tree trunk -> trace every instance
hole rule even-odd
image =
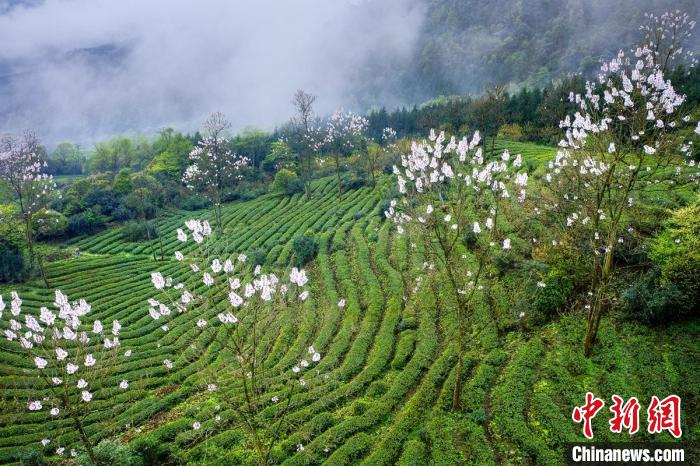
[[[451,408],[453,412],[457,412],[461,407],[462,378],[463,366],[463,342],[464,340],[460,330],[460,339],[458,355],[458,360],[456,370],[456,376],[454,389],[453,391],[452,408]]]
[[[223,233],[222,215],[221,210],[221,203],[219,199],[215,204],[214,207],[216,222],[220,233]]]
[[[39,268],[46,288],[50,288],[50,284],[44,267],[43,255],[39,254],[37,256]]]
[[[91,443],[85,432],[81,422],[78,417],[73,417],[75,425],[80,435],[82,442],[86,449],[91,463],[95,466],[97,466],[97,462],[95,456]]]
[[[309,201],[311,197],[311,157],[309,154],[306,159],[306,172],[304,175],[304,184],[306,200]]]
[[[341,181],[340,166],[339,157],[337,154],[335,157],[336,172],[337,176],[338,200],[342,199],[342,185]]]
[[[608,245],[601,274],[600,279],[596,285],[597,289],[594,294],[595,298],[588,316],[587,331],[584,340],[584,353],[586,357],[590,357],[592,353],[595,344],[602,315],[605,310],[604,294],[606,285],[612,272],[612,265],[614,250],[613,242],[608,240]]]
[[[33,269],[34,259],[33,240],[33,236],[31,230],[31,218],[27,217],[25,220],[27,247],[28,245],[29,261],[30,269]]]
[[[161,257],[161,261],[164,261],[164,247],[163,242],[162,233],[158,231],[159,239],[160,251]],[[157,225],[157,230],[158,228],[158,223]]]
[[[458,316],[458,348],[455,384],[453,391],[452,404],[451,408],[453,412],[458,412],[461,408],[462,376],[463,368],[463,359],[465,348],[466,330],[465,321],[468,311],[468,303],[465,303],[463,298],[459,291],[458,284],[450,264],[450,259],[449,254],[445,254],[446,258],[445,260],[448,278],[453,289],[457,306]]]
[[[146,228],[147,234],[147,239],[149,243],[154,261],[158,261],[157,260],[154,248],[151,239],[150,230],[149,225],[144,214],[143,221],[143,222]]]

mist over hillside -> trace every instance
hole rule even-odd
[[[644,13],[679,10],[688,12],[693,19],[698,17],[698,3],[693,1],[637,0],[610,1],[598,0],[498,0],[486,2],[449,0],[431,0],[425,21],[416,63],[417,71],[406,76],[407,88],[413,90],[413,99],[417,96],[428,98],[436,94],[478,92],[486,85],[495,83],[541,87],[566,73],[577,72],[588,74],[597,71],[600,59],[612,57],[619,49],[633,46],[639,39],[639,25],[644,23]],[[691,45],[695,50],[700,43],[696,34]]]
[[[319,96],[318,110],[326,113],[339,106],[362,112],[377,106],[413,105],[443,94],[479,93],[489,83],[542,86],[568,72],[592,72],[600,57],[607,57],[636,42],[643,13],[679,8],[698,18],[698,4],[690,0],[625,0],[617,2],[598,0],[500,0],[485,2],[470,0],[346,0],[335,2],[304,0],[283,3],[264,1],[254,3],[208,0],[186,7],[164,2],[62,0],[13,0],[0,5],[0,132],[36,128],[48,144],[70,139],[88,143],[123,132],[151,133],[169,125],[185,131],[195,129],[207,113],[218,109],[228,114],[236,128],[254,125],[268,128],[285,121],[291,112],[290,95],[301,87]]]

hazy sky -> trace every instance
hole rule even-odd
[[[195,129],[210,111],[223,110],[237,127],[253,125],[268,127],[285,121],[292,112],[290,101],[294,90],[301,87],[317,94],[319,111],[328,111],[338,106],[353,107],[353,90],[359,70],[367,66],[367,57],[397,62],[411,58],[425,12],[413,0],[208,0],[186,1],[158,0],[0,0],[0,132],[35,128],[48,144],[70,139],[88,143],[134,128],[147,133],[169,125],[185,131]]]

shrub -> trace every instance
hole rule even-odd
[[[137,222],[133,221],[125,224],[122,230],[122,238],[128,242],[137,242],[145,240],[149,238],[154,239],[158,237],[158,232],[156,226],[153,222]]]
[[[112,212],[111,216],[114,221],[122,222],[130,219],[134,217],[133,212],[128,208],[122,204],[118,205]]]
[[[285,168],[281,168],[276,174],[274,180],[270,186],[270,192],[286,192],[288,185],[293,182],[298,181],[298,175],[293,171]]]
[[[502,126],[499,130],[499,136],[512,141],[521,141],[523,138],[523,128],[519,124],[516,123],[512,124],[506,124]]]
[[[574,284],[568,275],[561,271],[554,269],[547,274],[544,279],[545,287],[537,287],[537,291],[531,295],[530,320],[536,324],[542,324],[548,322],[561,309],[566,305],[574,290]]]
[[[316,256],[318,248],[318,244],[315,238],[310,235],[307,234],[296,236],[293,241],[294,263],[297,267],[303,266]]]
[[[694,251],[684,255],[679,255],[672,258],[665,263],[661,270],[662,284],[665,286],[676,286],[686,296],[688,301],[697,303],[700,302],[700,252]]]
[[[211,207],[212,203],[209,199],[201,196],[194,195],[185,197],[180,207],[185,210],[190,211],[194,211],[201,210],[206,208]]]
[[[32,221],[32,227],[35,232],[37,239],[52,239],[64,236],[68,225],[68,219],[62,214],[52,210],[46,210],[35,215]]]
[[[44,466],[49,464],[47,460],[45,459],[42,451],[38,449],[30,449],[19,452],[16,457],[17,460],[21,466]]]
[[[658,268],[654,268],[643,275],[632,283],[630,287],[622,293],[623,303],[623,311],[628,319],[639,321],[645,324],[657,324],[677,320],[688,315],[693,308],[693,301],[681,291],[681,288],[673,283],[661,284],[661,273]]]
[[[399,460],[398,464],[402,466],[416,466],[429,463],[428,458],[424,443],[417,439],[415,440],[411,440],[406,443],[404,450]]]
[[[243,201],[247,201],[255,199],[265,192],[261,189],[241,188],[241,189],[230,191],[223,194],[221,198],[223,202],[229,202],[238,200]]]
[[[342,179],[341,184],[343,191],[355,190],[367,185],[367,180],[366,176],[361,176],[359,175],[351,177]]]
[[[103,226],[105,221],[103,216],[90,211],[80,213],[70,216],[68,220],[68,226],[66,231],[69,236],[75,236],[86,235],[94,233],[102,226]]]
[[[286,196],[291,196],[298,193],[303,193],[304,191],[304,185],[302,181],[298,179],[291,181],[286,187],[284,192]]]
[[[650,258],[659,270],[661,286],[670,289],[676,287],[684,296],[683,300],[691,304],[700,301],[700,259],[700,201],[693,205],[676,211],[666,224],[663,232],[652,242],[649,253]]]
[[[553,247],[547,246],[536,251],[534,255],[536,260],[547,265],[549,270],[554,270],[562,276],[569,278],[575,288],[581,288],[585,287],[590,279],[590,275],[587,260],[582,257],[577,247],[573,244],[562,242],[559,246]]]
[[[252,265],[264,265],[267,256],[269,251],[267,249],[260,247],[252,249],[247,252],[248,259]]]
[[[99,185],[88,192],[83,199],[85,203],[88,207],[92,207],[96,211],[100,213],[109,215],[119,204],[119,202],[116,194],[102,186]]]
[[[115,440],[103,439],[98,445],[93,448],[97,464],[101,466],[140,466],[144,463],[139,456],[128,446],[126,446]],[[89,458],[85,454],[80,457],[80,464],[90,464]]]
[[[138,454],[142,460],[144,465],[150,465],[173,464],[172,456],[168,442],[164,442],[163,440],[152,435],[145,435],[140,437],[139,437],[130,443],[130,446],[134,452]]]

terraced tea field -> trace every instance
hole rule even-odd
[[[451,298],[432,282],[411,293],[416,274],[424,260],[421,242],[398,234],[381,214],[384,191],[391,188],[391,179],[382,179],[377,187],[350,191],[338,202],[334,178],[318,180],[311,199],[265,195],[252,201],[227,204],[223,210],[228,253],[266,250],[265,267],[282,268],[290,264],[293,237],[311,231],[319,240],[318,256],[307,267],[313,292],[294,322],[285,322],[269,364],[280,370],[289,370],[309,343],[324,355],[318,367],[322,376],[292,398],[290,423],[283,427],[284,439],[272,452],[275,464],[523,464],[562,464],[565,442],[581,440],[580,426],[572,422],[569,415],[588,389],[607,399],[613,394],[629,397],[647,393],[676,393],[682,397],[684,439],[699,440],[698,411],[700,387],[688,383],[700,369],[700,325],[696,322],[653,332],[639,325],[602,322],[599,349],[590,361],[580,353],[584,329],[581,317],[566,316],[534,333],[494,330],[486,306],[476,308],[464,373],[463,413],[450,413],[456,351],[446,337],[456,326],[451,317]],[[88,417],[87,434],[95,440],[114,436],[125,442],[154,442],[179,461],[207,465],[215,457],[230,464],[253,464],[250,447],[241,431],[230,426],[231,413],[221,410],[221,421],[214,421],[215,406],[201,403],[207,387],[199,378],[200,369],[225,370],[226,361],[218,358],[223,334],[220,327],[195,334],[196,313],[177,315],[168,333],[149,317],[146,300],[153,295],[150,272],[175,273],[176,230],[189,218],[213,217],[210,212],[169,212],[161,224],[166,262],[155,262],[151,256],[152,246],[160,255],[159,242],[125,243],[117,228],[77,241],[82,257],[47,264],[52,287],[59,288],[72,299],[85,298],[93,307],[88,319],[121,320],[123,348],[134,352],[106,384],[115,387],[122,378],[130,381],[129,391],[103,391],[95,406],[114,407]],[[77,440],[45,411],[27,412],[31,387],[40,387],[34,367],[2,338],[0,342],[0,391],[4,394],[0,416],[0,463],[10,463],[26,448],[39,448],[48,430],[64,433],[53,442]],[[53,291],[42,288],[38,282],[19,287],[26,312],[38,313],[39,307],[53,301]],[[607,415],[595,418],[596,441],[621,439],[607,429]],[[542,159],[544,151],[525,144],[511,146],[512,153],[522,152],[526,160]],[[174,369],[168,370],[161,361],[174,355]],[[194,420],[202,420],[202,429],[192,430]],[[336,306],[340,298],[347,300],[344,309]],[[54,449],[50,444],[45,451],[50,457]],[[639,440],[652,437],[640,431]]]

